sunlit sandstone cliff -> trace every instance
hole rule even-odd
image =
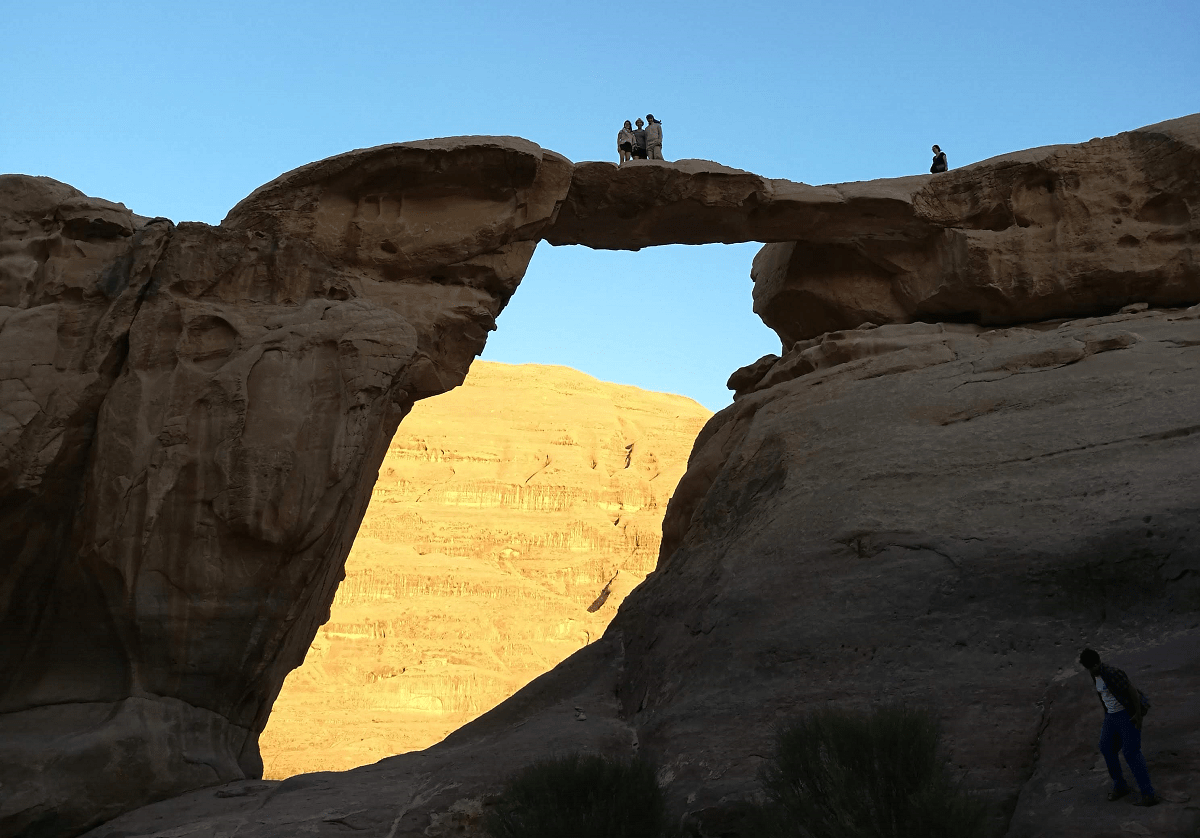
[[[328,621],[319,631],[302,666],[288,676],[261,741],[266,778],[280,778],[303,772],[348,769],[397,753],[427,747],[494,705],[601,634],[627,593],[656,565],[665,504],[685,468],[688,451],[710,412],[690,399],[600,381],[566,367],[514,366],[476,361],[462,387],[417,405],[393,438]]]

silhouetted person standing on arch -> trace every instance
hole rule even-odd
[[[931,147],[934,154],[933,162],[930,171],[932,173],[940,173],[948,170],[948,165],[946,155],[936,144]]]
[[[626,120],[623,125],[618,134],[617,141],[620,159],[620,163],[623,163],[633,158],[633,144],[634,138],[632,126],[629,120]]]
[[[643,120],[639,118],[636,121],[636,127],[633,132],[633,159],[647,159],[647,133],[643,127]]]
[[[647,120],[646,133],[646,145],[649,159],[662,160],[662,133],[661,122],[656,119],[652,114],[648,114],[646,118]]]
[[[1158,803],[1141,750],[1141,734],[1142,720],[1146,710],[1142,696],[1122,670],[1103,664],[1097,652],[1089,648],[1080,653],[1079,662],[1094,680],[1095,687],[1105,714],[1099,745],[1114,785],[1106,799],[1115,801],[1129,794],[1130,790],[1123,776],[1118,755],[1118,748],[1122,752],[1141,793],[1133,805],[1152,806]]]

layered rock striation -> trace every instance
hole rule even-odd
[[[671,242],[759,240],[754,308],[781,337],[782,351],[733,376],[738,398],[702,431],[665,521],[659,569],[628,598],[604,636],[434,748],[344,775],[314,775],[201,792],[116,822],[100,834],[149,834],[185,822],[193,834],[270,834],[283,823],[317,834],[371,828],[392,836],[449,834],[513,767],[558,750],[644,751],[661,763],[673,805],[701,834],[728,833],[776,720],[799,708],[900,698],[931,703],[943,714],[955,759],[1021,835],[1097,834],[1078,817],[1058,831],[1042,797],[1065,790],[1087,801],[1096,772],[1072,774],[1066,750],[1042,751],[1070,721],[1054,709],[1078,645],[1087,641],[1194,691],[1195,654],[1160,649],[1172,633],[1195,649],[1197,448],[1196,302],[1199,116],[1088,143],[1021,152],[940,175],[819,187],[765,180],[704,162],[575,165],[520,139],[460,138],[356,151],[285,174],[238,205],[219,228],[145,220],[44,178],[6,177],[0,185],[0,342],[6,346],[0,484],[3,658],[0,662],[0,829],[63,836],[150,799],[259,772],[257,740],[277,691],[324,621],[388,440],[413,401],[458,385],[540,240],[632,249]],[[1151,834],[1183,834],[1196,814],[1168,776],[1171,806],[1154,810]],[[1198,721],[1184,704],[1159,716],[1163,730],[1184,742]],[[1181,777],[1196,776],[1195,764],[1175,751]]]
[[[601,381],[567,368],[475,362],[462,387],[416,405],[392,439],[327,621],[319,630],[301,666],[288,675],[261,740],[266,777],[279,779],[303,772],[350,769],[398,753],[428,747],[484,712],[601,635],[624,598],[656,565],[665,504],[685,468],[688,449],[711,412],[689,399]]]

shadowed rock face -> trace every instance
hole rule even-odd
[[[599,249],[637,250],[647,246],[676,243],[687,244],[788,241],[817,230],[849,237],[885,230],[893,234],[918,235],[927,229],[919,220],[903,217],[904,192],[881,180],[882,189],[849,195],[837,186],[816,186],[764,177],[704,160],[684,160],[667,163],[656,161],[634,161],[619,166],[601,161],[575,164],[570,191],[552,225],[542,235],[551,245],[580,244]]]
[[[523,273],[537,233],[567,189],[569,164],[525,141],[474,138],[468,143],[441,141],[359,153],[308,166],[253,194],[219,227],[146,220],[48,179],[6,176],[0,185],[0,355],[4,362],[0,481],[0,833],[65,834],[185,789],[261,774],[257,740],[285,674],[297,665],[327,613],[382,458],[398,422],[416,400],[458,385]]]
[[[711,834],[732,800],[755,789],[754,772],[776,719],[800,707],[901,696],[942,710],[957,763],[1040,833],[1022,787],[1031,773],[1052,785],[1061,767],[1035,763],[1048,688],[1085,641],[1135,657],[1169,631],[1194,631],[1198,489],[1195,313],[1152,311],[1113,320],[987,332],[974,325],[915,324],[816,336],[865,321],[903,324],[918,317],[1029,323],[1142,301],[1165,306],[1200,301],[1196,256],[1196,116],[1100,142],[1019,153],[942,175],[823,187],[770,181],[703,162],[576,165],[515,138],[459,138],[356,151],[290,172],[242,201],[220,227],[144,220],[50,180],[12,176],[0,180],[0,322],[4,401],[0,419],[0,832],[66,836],[140,804],[192,788],[257,776],[257,739],[280,685],[324,620],[389,439],[413,401],[457,386],[519,280],[538,240],[633,248],[676,241],[775,241],[756,259],[756,309],[781,336],[785,351],[733,376],[739,399],[705,426],[665,520],[660,569],[628,598],[606,636],[432,750],[357,771],[200,792],[119,821],[97,834],[136,835],[201,818],[198,834],[272,835],[285,821],[317,834],[367,827],[392,836],[443,833],[511,768],[569,746],[621,753],[641,748],[663,764],[672,801]],[[1174,736],[1200,729],[1192,711],[1160,717]],[[1184,809],[1162,815],[1162,836],[1183,830]],[[1175,676],[1195,693],[1189,662]]]
[[[755,388],[716,415],[702,432],[667,513],[658,571],[628,599],[610,628],[627,637],[622,701],[644,744],[665,754],[700,809],[746,792],[775,722],[803,708],[899,701],[936,708],[944,721],[953,763],[1028,829],[1015,835],[1096,835],[1086,811],[1063,817],[1062,809],[1102,804],[1106,773],[1093,771],[1100,715],[1075,656],[1087,644],[1117,656],[1147,693],[1172,694],[1181,680],[1200,688],[1200,659],[1166,661],[1153,649],[1176,636],[1197,641],[1200,514],[1200,310],[1193,308],[994,330],[968,325],[911,324],[835,333],[774,363]],[[1200,762],[1179,757],[1178,739],[1194,740],[1195,706],[1170,697],[1168,711],[1148,724],[1146,752],[1162,791],[1176,802],[1150,834],[1183,836],[1194,815],[1182,805]],[[1032,772],[1070,792],[1057,807],[1023,788]],[[1089,751],[1092,756],[1073,763],[1060,748]]]
[[[744,396],[709,420],[668,509],[660,567],[628,597],[604,637],[437,746],[341,774],[318,774],[197,792],[134,812],[92,832],[93,838],[151,837],[185,825],[190,835],[271,836],[283,828],[333,838],[346,828],[401,836],[479,834],[478,812],[506,774],[546,755],[582,748],[627,755],[637,750],[659,762],[670,800],[702,836],[740,835],[737,802],[757,792],[756,773],[779,721],[807,708],[901,701],[934,708],[943,721],[952,764],[993,801],[1012,838],[1104,835],[1117,823],[1132,823],[1149,835],[1191,838],[1198,823],[1193,791],[1200,772],[1200,725],[1193,696],[1200,687],[1200,504],[1200,310],[1134,312],[1097,320],[993,331],[911,324],[833,335],[819,365]],[[1107,778],[1095,747],[1101,716],[1090,684],[1074,658],[1088,644],[1125,669],[1155,701],[1142,745],[1164,804],[1152,810],[1113,809],[1103,800]]]

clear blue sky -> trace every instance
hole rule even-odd
[[[147,215],[214,223],[255,187],[296,166],[353,148],[429,137],[468,134],[518,134],[577,160],[614,158],[614,135],[623,120],[653,111],[664,123],[666,158],[700,157],[772,176],[818,184],[926,172],[929,145],[939,142],[955,166],[1024,147],[1090,139],[1200,110],[1200,4],[1198,0],[966,3],[932,2],[673,2],[669,3],[379,2],[34,3],[5,0],[1,17],[6,32],[0,110],[0,171],[48,175]],[[609,253],[542,245],[483,357],[491,360],[567,364],[608,380],[686,394],[715,409],[729,402],[723,383],[732,370],[779,346],[750,310],[752,244]]]

